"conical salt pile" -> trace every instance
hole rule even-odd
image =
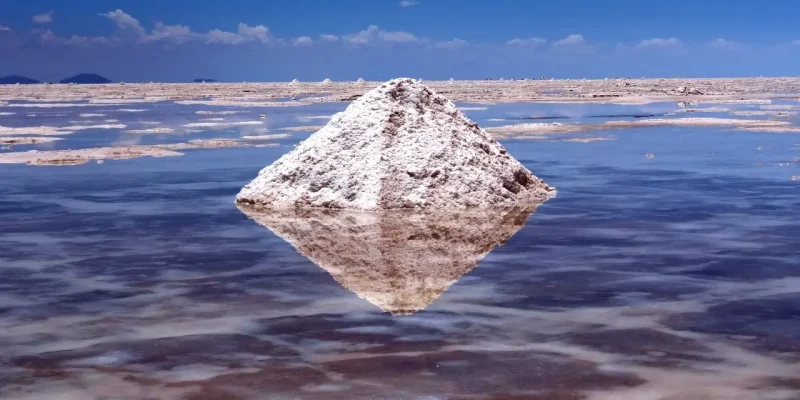
[[[366,81],[362,78],[358,78],[355,82],[355,84],[364,84],[365,82]]]
[[[298,84],[300,82],[296,79],[293,79],[290,83],[289,85],[293,86]]]
[[[327,78],[325,79],[321,82],[324,86],[325,85],[332,83],[332,82],[329,78]]]
[[[372,210],[408,208],[450,208],[508,206],[524,203],[538,203],[549,197],[554,190],[532,174],[488,134],[461,113],[453,103],[413,79],[395,79],[369,91],[331,119],[328,124],[273,164],[263,169],[255,179],[244,187],[237,196],[236,202],[262,208],[282,208],[315,207]]]

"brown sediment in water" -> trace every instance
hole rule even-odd
[[[246,141],[233,139],[199,139],[181,143],[154,145],[142,145],[94,148],[71,150],[13,152],[0,154],[0,164],[24,164],[42,166],[56,166],[84,164],[92,160],[114,160],[131,159],[143,157],[171,157],[184,155],[179,150],[245,147],[250,147],[254,145]],[[265,144],[260,147],[278,146],[276,144]]]
[[[545,123],[519,124],[487,128],[487,132],[498,138],[507,138],[511,135],[534,135],[559,134],[593,130],[616,129],[624,129],[642,127],[667,126],[696,127],[734,127],[743,130],[767,132],[794,132],[795,127],[791,126],[787,121],[723,118],[686,117],[666,119],[657,118],[651,119],[642,119],[631,121],[609,121],[599,124],[579,124]]]
[[[156,128],[138,129],[124,131],[127,133],[138,134],[163,134],[176,132],[174,128],[164,127],[157,127]]]
[[[297,126],[280,128],[280,130],[284,131],[295,132],[299,132],[316,131],[323,128],[325,126],[323,125],[312,125],[310,126]]]
[[[71,150],[37,151],[19,152],[0,154],[0,163],[15,164],[24,164],[40,166],[77,165],[88,163],[91,160],[118,159],[130,159],[148,156],[155,157],[160,157],[179,156],[181,153],[152,146],[128,146],[126,147],[114,147]]]
[[[763,116],[786,117],[793,117],[797,115],[797,111],[766,110],[734,110],[729,112],[731,115],[742,116]]]
[[[63,128],[47,126],[29,127],[10,127],[0,126],[0,135],[7,136],[39,135],[41,136],[60,135],[68,135],[74,132]]]
[[[599,141],[608,141],[615,140],[615,138],[611,137],[591,137],[587,138],[573,138],[561,140],[565,142],[587,143]]]
[[[53,137],[0,137],[0,144],[9,145],[14,145],[37,144],[48,143],[60,140],[63,138]]]
[[[773,133],[800,133],[800,126],[791,126],[788,125],[784,126],[763,126],[743,127],[736,129],[742,131],[756,132]]]
[[[263,140],[267,140],[282,139],[289,138],[293,135],[289,134],[266,134],[264,135],[251,135],[243,136],[242,139],[249,140],[257,140],[255,141]]]

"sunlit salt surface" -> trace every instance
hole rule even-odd
[[[560,192],[538,208],[484,216],[411,216],[302,213],[272,217],[243,212],[233,206],[234,195],[263,168],[310,134],[282,128],[324,124],[327,116],[344,109],[345,103],[259,109],[147,103],[137,112],[117,111],[116,105],[3,109],[0,126],[74,126],[82,114],[98,114],[79,125],[123,124],[126,129],[81,129],[53,143],[19,146],[0,152],[186,142],[190,140],[272,135],[279,147],[187,150],[182,157],[117,160],[73,166],[0,165],[0,346],[0,398],[7,399],[397,399],[797,399],[800,393],[800,180],[800,135],[737,131],[726,127],[652,127],[551,135],[535,140],[503,140],[510,153]],[[466,113],[485,127],[530,122],[521,118],[565,116],[572,123],[636,119],[635,114],[650,113],[656,118],[675,118],[686,112],[671,102],[641,106],[534,104],[492,105]],[[238,124],[197,129],[182,127],[212,117]],[[130,134],[126,130],[169,127],[173,133]],[[702,117],[735,118],[728,111],[711,110]],[[727,109],[760,110],[759,105],[725,104]]]

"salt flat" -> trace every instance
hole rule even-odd
[[[510,80],[424,81],[430,88],[454,101],[481,103],[533,101],[540,102],[581,102],[631,104],[643,104],[660,101],[709,102],[733,103],[743,101],[752,101],[769,103],[768,99],[800,96],[800,78],[794,77],[764,78],[670,78],[636,79],[621,78],[592,80],[573,79],[545,80]],[[21,100],[44,102],[35,107],[47,107],[49,102],[89,100],[96,104],[122,104],[173,100],[194,104],[240,106],[287,106],[352,100],[380,83],[333,82],[325,84],[317,82],[244,82],[236,83],[162,83],[79,85],[0,85],[0,101]],[[290,102],[279,100],[294,99]]]

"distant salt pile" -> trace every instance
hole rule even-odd
[[[448,82],[449,82],[450,85],[453,85],[455,82],[454,78],[450,78]]]
[[[326,85],[330,84],[333,82],[329,79],[328,78],[324,79],[321,83],[321,84]]]
[[[289,84],[290,86],[294,86],[300,83],[299,82],[297,79],[293,79]]]
[[[487,133],[462,114],[451,101],[435,93],[418,81],[404,78],[390,81],[370,91],[350,104],[344,112],[336,114],[329,123],[276,162],[262,170],[257,177],[239,192],[236,202],[260,208],[292,208],[315,207],[371,210],[413,208],[453,208],[503,206],[541,202],[550,196],[554,190],[530,172]]]
[[[362,78],[357,78],[359,79],[355,81],[355,84],[360,85],[365,83],[365,80]]]

